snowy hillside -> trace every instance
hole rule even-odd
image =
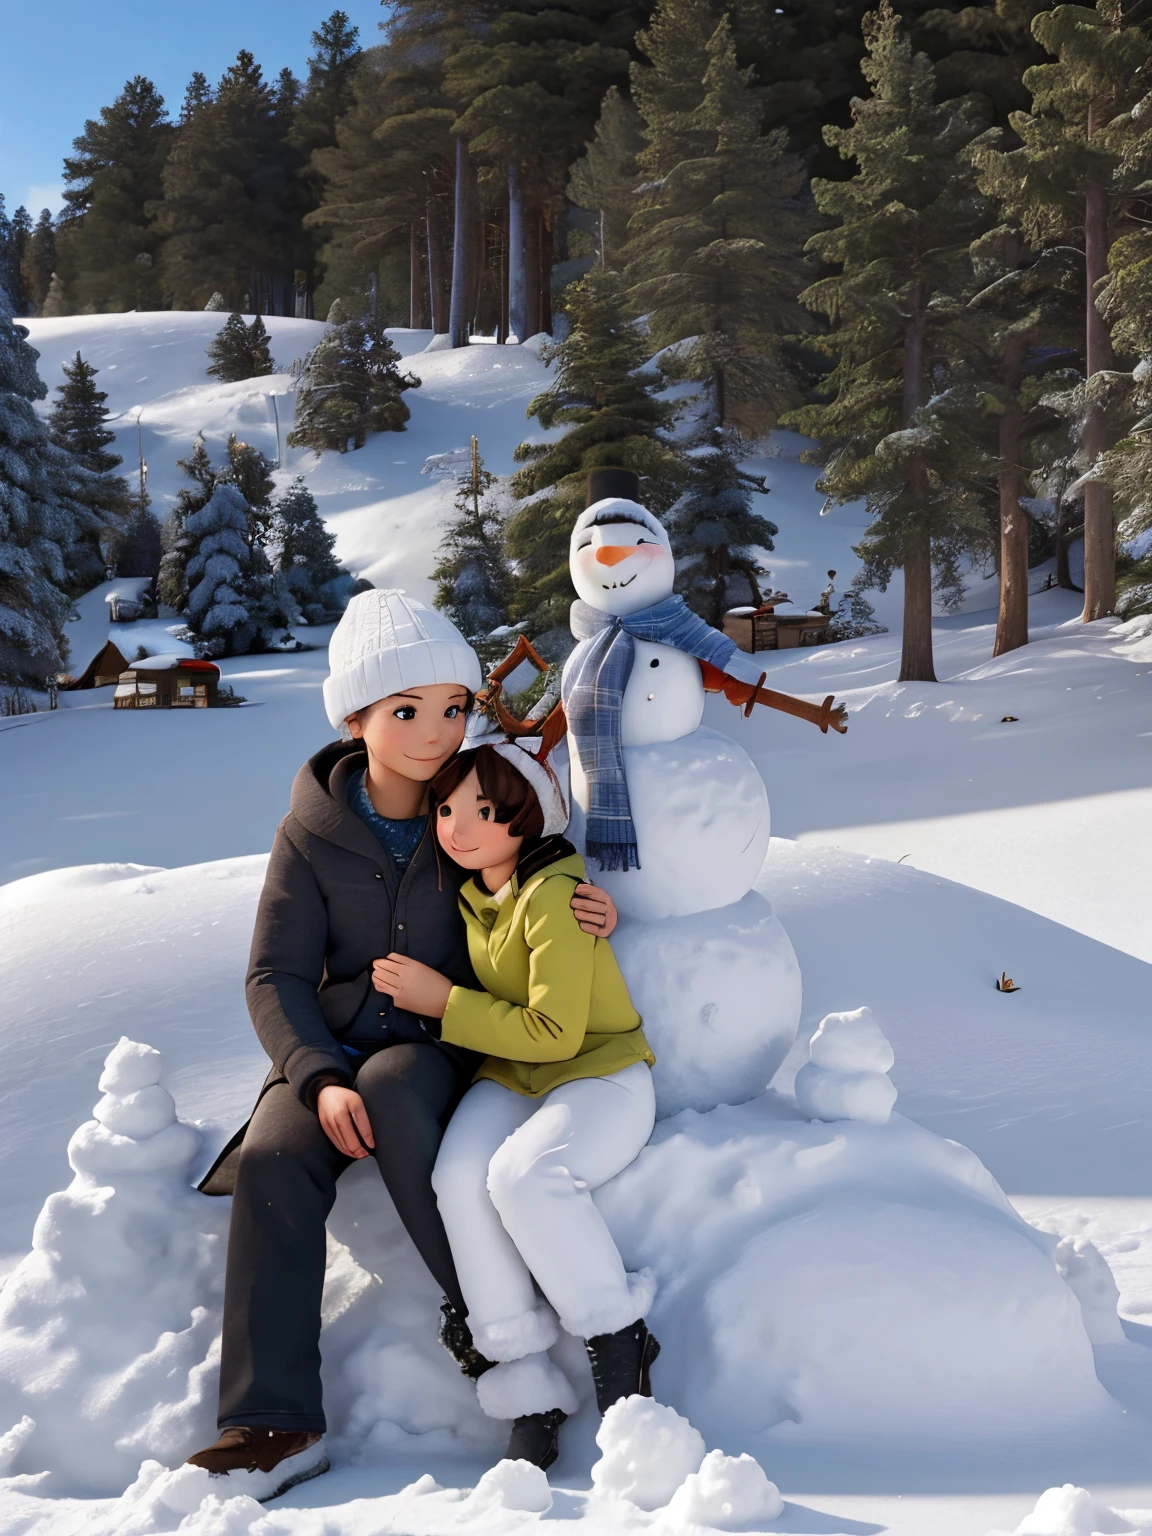
[[[345,1179],[331,1230],[324,1352],[335,1470],[264,1509],[245,1498],[221,1505],[203,1473],[164,1474],[210,1429],[224,1203],[193,1196],[186,1186],[248,1110],[267,1066],[245,1015],[241,978],[266,855],[298,764],[330,736],[320,700],[326,650],[225,661],[224,676],[249,702],[238,711],[113,713],[108,690],[62,695],[58,711],[0,721],[0,1094],[0,1308],[0,1532],[24,1535],[355,1536],[521,1531],[564,1518],[592,1536],[690,1536],[709,1530],[938,1536],[1085,1536],[1152,1529],[1152,965],[1147,874],[1152,858],[1152,622],[1077,624],[1071,593],[1037,596],[1030,647],[992,662],[993,612],[979,609],[936,623],[938,684],[898,685],[899,635],[762,658],[770,686],[817,699],[835,692],[852,716],[844,739],[763,709],[750,718],[713,698],[705,722],[745,746],[768,784],[775,836],[757,886],[792,938],[805,986],[801,1034],[769,1091],[746,1103],[663,1119],[643,1156],[598,1197],[627,1258],[656,1272],[657,1394],[693,1421],[619,1420],[596,1446],[587,1401],[547,1487],[491,1467],[500,1447],[431,1334],[436,1300],[371,1167]],[[419,474],[425,457],[478,437],[490,466],[505,472],[545,370],[531,347],[414,354],[411,430],[344,457],[288,456],[281,474],[305,471],[353,569],[423,592],[448,491]],[[234,429],[274,453],[273,391],[285,407],[287,376],[218,387],[203,377],[203,350],[219,316],[176,314],[30,322],[45,378],[79,345],[126,416],[119,447],[131,461],[139,405],[154,492],[173,494],[176,461],[200,426],[217,445]],[[894,1115],[828,1121],[795,1082],[822,1018],[864,1005],[890,1043],[867,1058],[898,1094]],[[851,574],[852,511],[821,521],[811,477],[789,440],[763,467],[775,489],[765,509],[782,528],[773,573],[801,599],[817,592],[828,564]],[[274,353],[282,366],[313,343],[315,323],[270,319]],[[79,603],[78,650],[107,634],[99,591]],[[103,1068],[122,1035],[163,1054],[122,1050]],[[640,1490],[633,1464],[660,1474]],[[395,333],[408,352],[427,337]],[[993,990],[1004,971],[1021,991]]]
[[[182,483],[176,460],[186,455],[198,431],[217,455],[232,431],[280,462],[279,483],[303,472],[329,526],[338,536],[336,556],[377,585],[399,585],[422,597],[431,597],[430,575],[451,490],[421,474],[427,456],[466,444],[475,432],[488,469],[497,474],[511,473],[517,443],[542,434],[525,416],[526,406],[548,383],[536,344],[424,352],[432,333],[392,329],[389,336],[422,386],[404,395],[413,415],[405,433],[377,435],[360,451],[320,456],[283,446],[294,411],[290,364],[313,348],[325,329],[321,322],[266,316],[274,360],[284,372],[235,384],[218,384],[207,376],[206,347],[225,319],[219,314],[173,312],[26,320],[31,342],[40,353],[39,373],[52,391],[61,379],[61,365],[78,351],[101,372],[97,384],[107,392],[126,472],[136,472],[141,438],[156,511],[161,514]],[[797,462],[800,439],[780,433],[771,457],[748,464],[773,487],[764,509],[782,530],[770,562],[775,579],[802,605],[814,601],[825,584],[827,567],[837,568],[840,591],[860,564],[850,550],[864,523],[851,507],[818,517],[822,499],[813,489],[813,471]],[[899,582],[877,603],[882,622],[899,621]]]

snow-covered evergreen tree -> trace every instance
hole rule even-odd
[[[205,312],[225,312],[227,309],[227,303],[222,294],[217,290],[212,293],[204,307]]]
[[[235,484],[218,483],[206,504],[186,518],[183,531],[192,546],[185,570],[188,586],[187,615],[201,654],[214,657],[243,654],[281,639],[296,613],[285,583],[276,580],[261,549],[249,546],[249,508]]]
[[[43,688],[63,666],[67,650],[63,627],[71,605],[64,591],[66,577],[65,552],[73,541],[76,511],[60,494],[60,472],[67,457],[52,443],[32,404],[47,392],[36,371],[37,352],[27,343],[28,330],[13,323],[13,308],[5,291],[0,287],[0,696],[9,698],[18,691]]]
[[[302,476],[298,476],[275,504],[270,531],[273,570],[280,573],[308,622],[321,624],[335,613],[336,604],[323,589],[345,574],[333,553],[336,536],[328,532],[318,512],[316,503]]]
[[[433,579],[438,582],[437,606],[447,613],[468,638],[475,641],[508,622],[512,573],[503,552],[504,518],[490,491],[496,477],[485,469],[474,437],[470,471],[460,484],[454,502],[454,511],[446,526]]]
[[[856,577],[849,585],[832,615],[832,620],[827,633],[829,641],[849,640],[887,632],[886,627],[875,621],[873,605],[865,598],[865,588],[860,579]]]
[[[108,426],[107,394],[95,384],[97,372],[78,352],[72,362],[63,364],[64,383],[57,388],[57,397],[48,420],[52,442],[88,473],[78,477],[64,468],[73,493],[83,504],[87,514],[78,521],[67,558],[69,588],[80,592],[103,579],[107,551],[119,548],[131,513],[127,482],[115,472],[122,462],[121,456],[111,451],[116,435]]]
[[[666,520],[678,568],[677,587],[692,608],[715,627],[720,628],[725,610],[735,605],[759,605],[762,599],[758,578],[765,574],[757,551],[772,551],[778,527],[753,508],[752,495],[767,493],[765,481],[739,467],[743,443],[736,431],[709,424],[701,430],[698,442],[691,451],[692,479]]]
[[[287,439],[289,446],[310,448],[317,452],[363,447],[370,433],[403,430],[410,414],[401,392],[420,383],[414,376],[399,372],[399,356],[380,321],[368,317],[349,319],[333,327],[309,356],[296,398],[295,426]]]
[[[270,351],[270,340],[262,317],[258,315],[247,325],[240,313],[232,313],[207,349],[211,363],[206,372],[223,383],[239,382],[255,377],[265,376],[274,372],[274,364]]]
[[[161,535],[163,550],[156,590],[157,600],[179,614],[184,611],[188,595],[186,564],[194,546],[184,529],[188,517],[205,506],[216,485],[216,474],[207,451],[203,437],[198,436],[189,456],[176,462],[190,482],[179,491],[174,505],[164,522]]]

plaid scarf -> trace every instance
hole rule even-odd
[[[586,832],[586,855],[596,859],[602,870],[626,870],[640,865],[624,767],[621,733],[622,698],[633,666],[636,639],[667,645],[689,653],[744,681],[756,683],[764,670],[738,651],[734,641],[715,630],[688,608],[682,596],[673,595],[650,607],[622,617],[607,615],[578,599],[571,607],[571,630],[579,642],[564,676],[563,703],[590,792]]]

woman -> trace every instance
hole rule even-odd
[[[507,1454],[548,1468],[556,1458],[559,1427],[577,1405],[571,1385],[545,1353],[563,1329],[586,1340],[601,1413],[622,1395],[650,1392],[648,1373],[659,1347],[642,1320],[653,1295],[650,1274],[628,1275],[591,1192],[631,1163],[649,1139],[654,1122],[653,1057],[608,942],[581,931],[568,906],[574,889],[584,878],[584,862],[561,836],[568,814],[550,766],[516,743],[501,739],[464,752],[432,780],[434,819],[440,846],[456,864],[474,873],[459,891],[470,959],[480,988],[459,984],[408,956],[392,954],[374,968],[375,985],[401,1006],[438,1022],[441,1040],[486,1056],[448,1126],[432,1180],[478,1350],[495,1364],[477,1380],[480,1402],[490,1416],[515,1419]]]

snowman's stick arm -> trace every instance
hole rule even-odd
[[[844,706],[835,704],[834,696],[829,696],[819,705],[761,686],[767,673],[761,673],[760,685],[747,684],[729,676],[710,664],[701,661],[704,689],[709,692],[722,692],[731,704],[745,707],[745,716],[750,715],[755,704],[761,704],[815,724],[825,735],[830,728],[843,735],[848,729],[847,712]]]

